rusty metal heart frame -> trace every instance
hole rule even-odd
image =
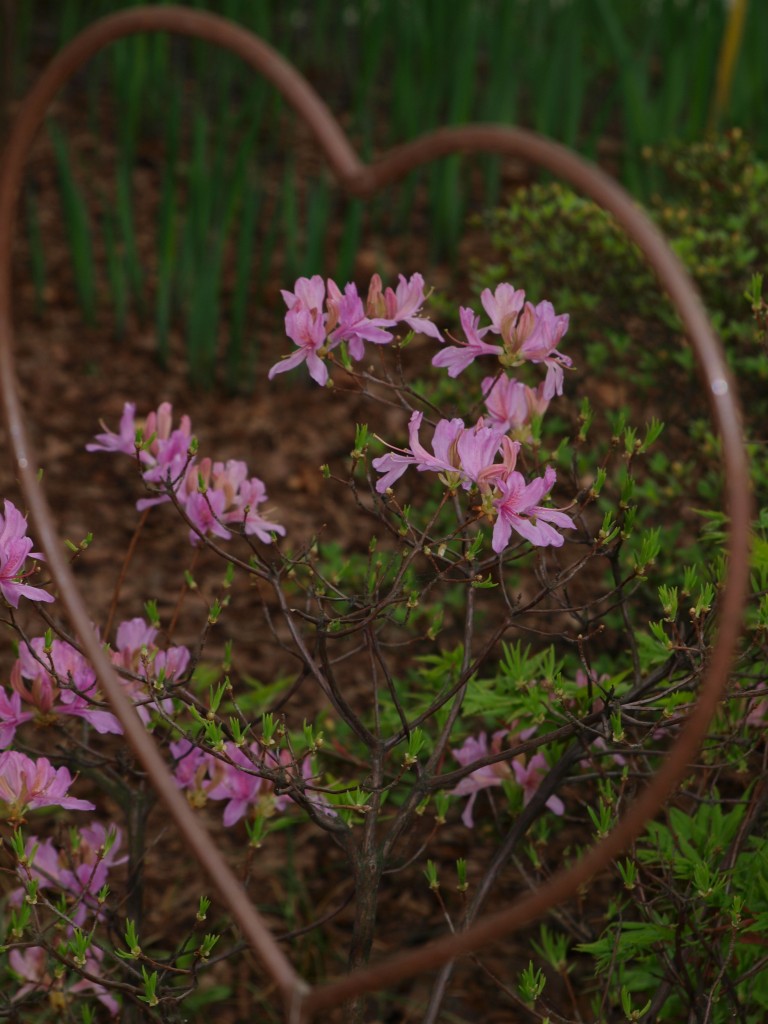
[[[736,389],[695,287],[659,231],[618,184],[565,147],[527,131],[499,125],[477,124],[440,129],[393,149],[369,166],[361,162],[339,125],[315,91],[276,51],[245,29],[215,15],[174,6],[128,9],[93,23],[53,59],[21,105],[9,136],[0,178],[0,386],[15,465],[34,526],[66,610],[131,746],[202,867],[215,885],[244,936],[280,991],[289,1022],[309,1021],[317,1013],[360,993],[382,989],[404,978],[434,968],[525,925],[568,898],[629,845],[674,790],[696,754],[724,690],[741,624],[749,571],[748,545],[751,501]],[[533,893],[529,893],[466,930],[312,988],[296,972],[173,781],[165,762],[126,697],[93,629],[68,565],[37,475],[36,462],[27,438],[17,387],[13,357],[11,257],[16,212],[26,158],[52,99],[63,85],[98,51],[121,36],[159,30],[201,39],[231,50],[275,85],[305,121],[344,191],[353,196],[367,197],[421,165],[457,152],[484,152],[523,158],[562,178],[611,213],[643,253],[678,311],[694,350],[714,421],[721,437],[730,524],[726,583],[719,598],[719,632],[697,702],[659,771],[607,837]]]

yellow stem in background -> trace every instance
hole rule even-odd
[[[729,13],[718,62],[715,90],[709,118],[709,128],[712,132],[717,128],[729,102],[734,71],[742,40],[748,5],[748,0],[731,0]]]

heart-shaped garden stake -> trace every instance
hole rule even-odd
[[[207,13],[172,6],[130,9],[99,21],[80,34],[52,61],[22,104],[10,134],[0,178],[0,368],[5,415],[15,463],[36,532],[74,628],[133,749],[193,853],[214,883],[250,946],[281,991],[288,1021],[304,1021],[361,993],[385,988],[408,976],[434,968],[525,925],[567,899],[630,844],[681,780],[701,743],[725,685],[740,627],[748,576],[749,490],[738,403],[732,380],[693,283],[657,229],[613,180],[561,145],[523,130],[497,125],[475,124],[437,130],[390,151],[370,166],[361,162],[336,120],[307,82],[268,45],[237,25]],[[525,159],[568,181],[611,213],[644,254],[676,308],[695,351],[716,427],[721,437],[730,528],[726,585],[721,595],[717,641],[696,704],[659,771],[608,836],[545,885],[465,930],[312,988],[293,969],[178,788],[156,746],[128,700],[92,626],[69,569],[38,479],[35,459],[26,436],[15,377],[11,315],[11,257],[14,222],[26,157],[53,96],[93,55],[115,39],[142,32],[170,32],[198,38],[229,49],[272,82],[306,122],[342,189],[352,196],[369,196],[418,167],[450,154],[483,152]]]

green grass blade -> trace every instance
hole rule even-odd
[[[69,149],[63,133],[54,122],[49,127],[58,173],[63,215],[71,254],[75,286],[82,312],[87,323],[94,323],[97,303],[90,219],[83,195],[75,179]]]
[[[229,386],[242,388],[248,354],[246,350],[246,322],[253,285],[253,262],[259,216],[262,202],[262,192],[253,181],[249,181],[244,193],[236,249],[235,275],[230,317],[230,336],[227,357],[227,375]]]

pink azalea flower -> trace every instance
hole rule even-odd
[[[191,460],[189,451],[192,440],[191,423],[187,415],[182,416],[178,427],[173,430],[173,407],[169,402],[162,402],[156,411],[150,412],[140,432],[147,443],[138,452],[144,482],[156,489],[169,483],[177,491],[182,484],[185,472]],[[118,435],[107,430],[86,446],[87,451],[114,451],[132,455],[137,452],[136,441],[135,404],[125,403]],[[137,509],[142,510],[170,500],[166,493],[156,497],[140,499],[137,503]]]
[[[463,331],[467,341],[456,346],[449,346],[443,349],[433,358],[432,365],[448,369],[449,377],[455,378],[479,356],[484,355],[494,355],[499,356],[503,354],[503,349],[498,346],[488,344],[481,339],[488,332],[489,328],[479,329],[479,319],[470,308],[462,307],[460,311],[460,319]]]
[[[209,763],[213,775],[213,784],[207,791],[207,796],[213,800],[228,800],[223,815],[223,825],[228,828],[245,816],[250,806],[258,802],[259,794],[263,781],[258,775],[254,774],[254,764],[244,751],[232,743],[227,743],[224,748],[232,764],[213,758]],[[252,749],[256,752],[257,748],[253,745]]]
[[[498,478],[506,475],[513,470],[520,445],[503,436],[494,428],[485,426],[481,418],[474,427],[466,427],[461,419],[441,420],[436,425],[432,442],[433,454],[429,453],[420,442],[419,432],[423,417],[421,412],[413,412],[409,424],[410,448],[400,452],[391,452],[373,460],[372,465],[379,472],[384,474],[375,487],[382,494],[413,464],[420,471],[437,472],[447,485],[453,487],[460,485],[466,490],[476,483],[484,492]],[[502,462],[497,464],[494,460],[502,452]]]
[[[100,822],[94,822],[76,832],[69,848],[65,850],[57,850],[50,837],[42,840],[34,836],[27,837],[25,849],[31,865],[29,869],[31,876],[38,881],[40,889],[53,889],[65,892],[74,901],[69,912],[75,926],[82,927],[90,913],[101,918],[103,911],[97,900],[97,893],[106,884],[110,868],[125,862],[128,856],[118,856],[122,838],[121,830],[114,825],[111,830],[115,837],[109,850],[105,851],[108,830]],[[24,895],[24,888],[18,888],[8,896],[12,905],[20,905]]]
[[[14,691],[9,695],[4,688],[0,688],[0,749],[5,749],[12,743],[19,725],[33,718],[32,712],[22,712],[20,695]]]
[[[41,989],[50,992],[54,986],[54,979],[48,971],[48,952],[42,947],[31,946],[24,949],[13,948],[9,951],[9,965],[11,969],[25,984],[18,988],[12,998],[14,1002],[24,998],[28,993]]]
[[[172,647],[165,651],[160,650],[154,642],[158,631],[139,616],[119,624],[116,635],[115,648],[111,653],[113,664],[140,678],[122,680],[124,687],[133,700],[138,714],[145,725],[149,724],[153,705],[168,714],[172,714],[173,704],[170,698],[158,699],[152,687],[161,675],[166,683],[172,683],[185,672],[190,660],[190,653],[186,647]]]
[[[157,410],[148,414],[141,433],[147,445],[140,451],[139,458],[143,467],[142,474],[145,482],[158,485],[162,485],[170,481],[175,490],[181,485],[186,466],[190,459],[189,448],[192,440],[190,416],[183,415],[177,428],[173,430],[173,408],[171,403],[164,402],[159,405]],[[143,507],[170,499],[166,496],[161,498],[145,501]]]
[[[546,774],[548,768],[545,757],[542,753],[532,755],[526,767],[523,758],[516,758],[511,762],[516,780],[523,790],[523,801],[526,806],[540,786],[542,780]],[[564,812],[564,804],[559,797],[552,795],[546,802],[545,806],[560,817]]]
[[[474,828],[473,807],[478,794],[481,790],[491,787],[501,786],[505,780],[511,779],[512,774],[508,763],[503,761],[481,767],[463,778],[450,793],[457,796],[470,796],[462,814],[462,821],[467,828]],[[493,733],[491,749],[489,751],[486,732],[482,732],[476,737],[468,736],[461,748],[450,751],[455,759],[464,767],[489,755],[500,751],[502,739],[507,735],[508,730],[504,729]]]
[[[169,487],[177,494],[182,487],[192,460],[190,453],[191,434],[183,425],[162,439],[154,441],[148,452],[140,452],[140,458],[145,467],[142,472],[143,481],[154,489]],[[166,492],[156,497],[140,499],[136,504],[139,511],[171,500]]]
[[[17,751],[7,750],[0,754],[0,809],[3,817],[12,821],[19,821],[27,810],[50,806],[72,809],[95,810],[95,805],[89,801],[67,796],[73,778],[65,766],[55,770],[47,758],[40,758],[36,761]]]
[[[224,492],[226,508],[230,508],[237,500],[240,488],[248,480],[248,468],[245,462],[241,460],[228,460],[224,462],[214,462],[209,472],[205,471],[201,472],[206,484],[216,490]],[[201,465],[210,465],[210,459],[203,459]],[[266,499],[266,492],[263,497]]]
[[[226,506],[226,497],[223,491],[210,489],[203,493],[196,491],[189,495],[184,504],[185,513],[196,529],[191,529],[188,536],[191,544],[196,545],[202,542],[202,536],[209,535],[218,537],[226,540],[231,536],[230,532],[221,522]]]
[[[497,518],[493,529],[492,548],[498,555],[506,548],[513,530],[536,546],[562,546],[563,538],[554,527],[565,528],[576,528],[573,520],[562,511],[541,506],[537,503],[552,490],[556,478],[554,469],[548,466],[543,477],[537,478],[527,485],[521,474],[512,471],[505,479],[499,479],[497,483],[499,495],[493,502],[497,510]]]
[[[563,367],[573,366],[570,358],[557,351],[557,346],[568,329],[569,323],[569,314],[556,315],[551,302],[543,301],[534,308],[530,303],[526,304],[517,326],[517,352],[521,358],[534,363],[544,363],[547,367],[547,375],[543,386],[542,397],[549,400],[556,394],[561,396],[563,389]]]
[[[331,343],[347,342],[350,356],[359,362],[364,356],[364,342],[368,341],[377,344],[388,344],[392,339],[392,333],[382,328],[393,326],[394,321],[380,318],[370,318],[365,315],[362,301],[353,282],[346,284],[343,295],[335,283],[329,279],[328,284],[328,293],[329,321],[326,328],[329,332],[329,339]]]
[[[255,477],[241,483],[232,505],[224,518],[226,522],[235,523],[242,526],[246,535],[255,535],[262,543],[272,543],[272,534],[285,535],[286,531],[283,526],[263,517],[258,511],[258,506],[267,500],[266,488],[261,480]]]
[[[372,277],[367,298],[367,309],[369,314],[385,318],[394,323],[405,322],[414,333],[430,336],[442,342],[442,337],[437,327],[429,320],[418,315],[425,300],[424,291],[424,281],[421,274],[415,272],[408,281],[401,273],[396,291],[388,287],[383,294],[381,277],[376,273]]]
[[[409,432],[410,448],[400,452],[390,452],[372,461],[373,468],[385,475],[377,482],[376,489],[379,493],[384,493],[406,470],[411,465],[415,465],[419,471],[426,471],[456,473],[457,465],[454,445],[459,435],[465,428],[462,419],[440,420],[435,429],[432,444],[434,454],[430,454],[422,445],[419,439],[419,431],[423,418],[422,412],[413,412],[409,422]]]
[[[534,390],[524,384],[505,375],[496,378],[490,377],[483,379],[482,390],[486,407],[491,424],[502,433],[515,432],[524,439],[530,438],[530,432],[525,429],[534,416],[542,416],[549,405],[549,400],[543,397],[543,384]]]
[[[48,952],[42,947],[31,946],[24,949],[13,948],[9,953],[9,964],[13,972],[25,982],[14,994],[12,998],[14,1002],[35,991],[42,991],[51,994],[60,989],[68,993],[92,992],[113,1017],[117,1017],[120,1011],[119,1005],[104,986],[85,978],[81,978],[72,985],[66,985],[62,978],[53,976],[48,969]],[[100,963],[104,953],[97,947],[91,946],[86,955],[85,969],[92,975],[96,976],[100,975]]]
[[[184,646],[174,646],[164,650],[157,651],[154,660],[155,675],[157,679],[162,675],[167,684],[178,681],[186,673],[191,657],[189,649]]]
[[[248,469],[245,463],[239,460],[211,463],[210,459],[203,459],[199,467],[192,467],[187,475],[186,487],[185,512],[202,533],[210,533],[227,540],[231,535],[225,524],[238,525],[246,535],[255,535],[264,543],[272,543],[272,534],[285,535],[284,527],[263,517],[257,508],[267,500],[267,492],[263,481],[256,477],[248,478]],[[191,530],[190,543],[200,543],[200,536]],[[198,491],[200,478],[206,486],[205,494]]]
[[[326,315],[304,307],[299,300],[287,312],[285,318],[285,329],[288,336],[298,347],[296,351],[272,366],[268,373],[268,379],[272,380],[275,375],[286,372],[305,362],[311,376],[320,386],[324,386],[328,379],[327,367],[320,353],[326,343]]]
[[[122,727],[113,713],[93,705],[98,700],[97,677],[89,662],[71,645],[55,638],[47,652],[45,639],[38,637],[21,646],[18,658],[11,671],[11,686],[24,702],[34,707],[38,724],[46,724],[58,715],[70,715],[84,719],[99,733],[122,734]]]
[[[120,664],[126,668],[136,668],[136,655],[144,648],[148,648],[154,645],[154,641],[157,635],[157,629],[149,624],[142,616],[121,622],[117,628],[115,646],[120,655]]]
[[[504,478],[514,470],[520,443],[500,434],[496,427],[486,427],[481,418],[474,428],[465,428],[456,440],[456,450],[460,470],[465,479],[462,486],[468,490],[474,482],[484,493],[500,478]],[[502,462],[498,464],[494,461],[498,453],[502,452]]]
[[[297,304],[309,311],[319,315],[322,311],[325,300],[325,285],[321,275],[315,275],[311,278],[300,277],[295,283],[293,292],[283,289],[281,293],[288,309],[293,309]]]
[[[103,422],[104,432],[96,435],[94,441],[86,445],[86,450],[90,452],[101,451],[121,452],[130,455],[134,455],[136,450],[135,403],[125,402],[119,428],[119,433],[115,434],[109,430]]]
[[[209,770],[215,774],[217,761],[199,747],[194,745],[185,738],[172,742],[168,747],[175,762],[174,776],[179,788],[187,791],[187,797],[192,806],[201,807],[207,802],[210,781],[207,777]]]
[[[608,752],[609,749],[604,736],[599,736],[592,740],[590,746],[592,750],[602,752]],[[626,758],[615,750],[611,755],[612,760],[618,765],[622,766],[626,764]],[[582,768],[589,769],[594,767],[592,759],[588,757],[581,760],[579,763]]]
[[[165,489],[170,486],[196,529],[190,529],[189,538],[193,545],[201,543],[201,534],[227,539],[232,535],[226,524],[238,524],[244,533],[256,535],[263,543],[271,543],[274,534],[285,534],[285,528],[259,514],[258,506],[266,500],[266,490],[262,481],[255,477],[248,479],[248,467],[240,459],[217,463],[206,457],[197,462],[190,454],[192,439],[190,418],[183,415],[179,427],[173,430],[173,411],[170,403],[163,403],[147,417],[144,433],[149,445],[139,452],[143,480],[156,491],[166,492],[138,500],[137,509],[143,510],[171,499]],[[126,404],[121,425],[121,435],[107,433],[97,436],[96,443],[86,446],[88,450],[135,451],[133,442],[128,447],[128,438],[133,436],[134,405]],[[290,305],[288,316],[302,316],[303,301],[322,301],[325,291],[321,278],[319,288],[314,279],[297,281],[297,293],[284,293]],[[281,363],[278,372],[290,367]],[[299,351],[299,361],[308,355]]]
[[[481,293],[481,302],[491,321],[490,331],[500,334],[505,345],[509,345],[517,321],[525,301],[525,292],[521,290],[515,290],[509,283],[500,283],[493,294],[488,288]]]
[[[23,582],[28,575],[24,571],[24,565],[28,557],[42,559],[42,554],[32,551],[33,543],[26,535],[27,521],[12,502],[6,499],[4,503],[4,515],[0,515],[0,593],[7,603],[16,609],[21,596],[33,601],[49,603],[54,601],[54,597],[46,591]]]

